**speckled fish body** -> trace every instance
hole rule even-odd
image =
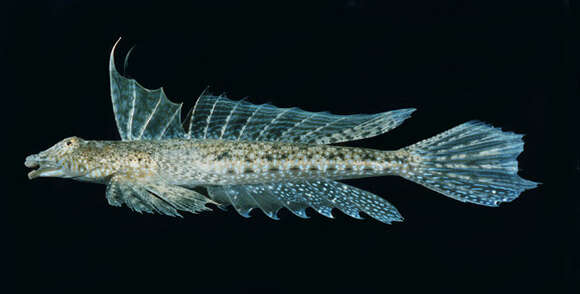
[[[219,140],[186,141],[178,140],[160,144],[163,146],[158,160],[160,167],[168,178],[175,179],[177,185],[232,185],[255,184],[278,182],[311,181],[325,178],[334,180],[382,175],[389,173],[397,163],[396,155],[382,151],[368,149],[320,145],[273,142],[244,142]],[[183,160],[191,164],[183,164]]]
[[[399,173],[408,168],[409,156],[403,151],[384,151],[361,148],[274,142],[244,142],[225,140],[196,140],[171,139],[167,140],[121,141],[85,141],[76,152],[78,169],[91,170],[86,176],[86,180],[102,182],[106,176],[129,168],[146,171],[160,176],[166,179],[172,184],[183,186],[230,185],[259,184],[286,181],[309,181],[323,179],[348,179]]]
[[[269,104],[255,105],[243,100],[236,101],[202,92],[185,124],[181,122],[181,105],[168,100],[162,89],[148,90],[118,73],[114,61],[114,47],[110,60],[111,93],[116,122],[122,141],[88,141],[75,137],[65,139],[47,150],[27,157],[24,165],[37,169],[29,172],[29,178],[46,177],[61,177],[107,185],[106,197],[110,205],[118,206],[125,205],[134,211],[180,216],[179,210],[194,213],[210,209],[205,205],[213,204],[223,208],[231,205],[242,216],[249,217],[252,210],[258,208],[270,218],[277,219],[278,210],[285,208],[300,217],[307,217],[305,210],[309,207],[323,215],[332,218],[332,210],[337,209],[354,218],[361,218],[360,211],[384,223],[403,220],[402,216],[392,204],[369,192],[338,182],[338,180],[389,175],[398,175],[459,201],[491,206],[514,200],[520,193],[537,185],[518,176],[517,156],[523,151],[522,136],[475,121],[467,122],[431,138],[398,150],[388,151],[329,145],[381,135],[400,125],[416,110],[409,108],[374,114],[338,115],[322,112],[310,112],[295,108],[279,108]],[[208,194],[204,195],[190,188],[204,187]]]

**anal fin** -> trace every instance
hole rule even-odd
[[[309,206],[326,217],[333,218],[332,209],[336,208],[354,218],[361,219],[360,212],[364,212],[371,217],[385,223],[389,224],[394,221],[402,221],[402,217],[394,206],[385,200],[371,193],[333,180],[324,179],[317,181],[290,183],[277,183],[256,185],[208,186],[209,195],[213,200],[223,205],[232,204],[242,216],[249,217],[249,212],[254,208],[260,208],[269,218],[278,219],[277,213],[281,208],[285,207],[299,217],[308,218],[305,209]],[[236,195],[231,198],[227,195]]]
[[[243,186],[213,186],[208,188],[208,194],[215,200],[220,201],[220,203],[227,203],[232,205],[241,216],[246,217],[250,217],[250,213],[253,208],[258,207],[258,205],[254,199],[244,191]]]

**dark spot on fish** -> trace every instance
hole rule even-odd
[[[245,169],[244,170],[244,174],[247,174],[254,173],[254,170],[247,168]]]
[[[274,160],[274,156],[271,154],[266,154],[264,157],[264,159],[269,160],[267,161],[271,161]]]
[[[297,171],[301,169],[297,166],[293,166],[288,169],[291,171]]]
[[[229,169],[225,172],[228,174],[233,174],[236,172],[232,169]]]
[[[276,167],[272,167],[270,168],[269,169],[270,172],[276,172],[280,170]]]
[[[226,151],[222,153],[217,156],[216,155],[216,160],[221,160],[229,156],[229,151]]]

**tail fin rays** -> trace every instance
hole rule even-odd
[[[408,172],[401,175],[406,178],[459,201],[488,206],[498,206],[499,203],[512,201],[524,191],[536,187],[537,183],[522,178],[517,175],[518,169],[517,157],[523,150],[523,135],[507,132],[478,121],[470,121],[431,138],[422,141],[403,149],[411,154],[411,158]]]

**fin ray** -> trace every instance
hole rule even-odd
[[[144,184],[144,188],[152,194],[163,200],[177,209],[193,213],[197,213],[203,211],[207,211],[212,210],[205,205],[206,203],[215,203],[203,195],[195,191],[161,181],[157,181]]]
[[[132,210],[139,212],[156,213],[172,216],[181,216],[178,210],[196,213],[210,209],[204,204],[216,203],[199,193],[179,186],[172,185],[163,181],[136,182],[123,174],[119,174],[112,177],[107,185],[106,196],[109,204],[115,206],[121,206],[123,203]]]
[[[118,40],[111,52],[109,63],[110,82],[112,103],[118,130],[122,140],[160,139],[177,138],[182,138],[185,134],[181,122],[181,104],[177,104],[170,101],[165,94],[163,88],[152,90],[147,89],[139,84],[135,79],[130,79],[123,76],[118,72],[115,65],[114,56],[115,49],[119,41]]]
[[[523,191],[537,187],[537,183],[523,179],[517,174],[518,170],[517,158],[523,150],[522,136],[511,132],[505,132],[500,129],[478,121],[469,121],[433,137],[419,142],[403,149],[418,159],[410,163],[409,171],[404,171],[401,176],[425,186],[430,189],[457,200],[487,206],[497,206],[503,202],[510,202],[517,198]]]
[[[220,186],[208,187],[210,197],[215,201],[222,204],[232,204],[241,215],[248,217],[247,212],[253,208],[258,207],[270,218],[277,219],[277,213],[280,208],[285,207],[299,217],[308,218],[305,209],[311,207],[321,214],[329,218],[333,218],[332,209],[337,208],[353,218],[361,219],[359,212],[363,212],[375,219],[388,224],[394,221],[399,221],[403,219],[395,207],[385,200],[371,193],[333,180],[324,179],[317,181],[290,183],[256,184],[248,185]],[[224,197],[226,191],[235,191],[236,199]],[[244,206],[239,205],[244,202]]]
[[[251,216],[249,214],[252,209],[256,207],[256,204],[252,197],[247,197],[243,192],[238,186],[215,186],[213,187],[208,187],[208,193],[212,199],[223,199],[233,206],[240,215],[247,218]]]
[[[216,96],[209,94],[202,94],[196,103],[191,114],[189,128],[185,137],[195,139],[223,139],[243,141],[272,141],[325,144],[336,143],[372,137],[386,132],[396,127],[409,117],[415,109],[404,109],[375,114],[336,115],[323,112],[308,112],[295,107],[289,108],[279,108],[269,104],[255,105],[243,100],[233,101],[224,96]]]
[[[201,94],[191,112],[188,129],[185,133],[181,120],[181,104],[170,102],[162,88],[151,90],[145,88],[134,79],[126,78],[117,71],[114,59],[114,53],[119,41],[117,41],[111,52],[109,63],[110,82],[112,103],[118,130],[122,140],[153,140],[177,138],[242,140],[249,141],[270,141],[304,143],[327,144],[356,140],[380,135],[400,125],[415,110],[411,108],[373,114],[337,115],[324,112],[308,112],[295,107],[289,108],[281,108],[268,104],[256,105],[243,100],[233,101],[222,95],[217,96],[209,94],[205,91]]]

